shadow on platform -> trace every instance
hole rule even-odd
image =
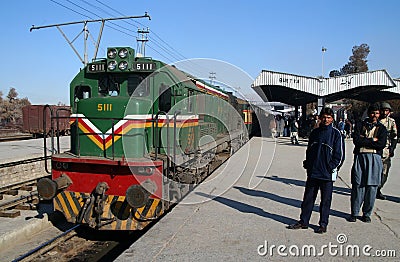
[[[256,176],[259,178],[263,178],[275,181],[281,182],[288,185],[293,185],[298,186],[305,187],[306,182],[302,180],[299,180],[287,178],[283,178],[276,176],[266,177],[268,176]],[[351,188],[334,186],[333,189],[333,193],[344,195],[351,196]],[[386,195],[386,200],[391,202],[400,203],[400,197]]]
[[[297,219],[294,219],[278,214],[271,213],[266,211],[261,208],[237,201],[220,196],[215,196],[207,194],[200,192],[196,192],[196,194],[205,197],[209,198],[220,203],[244,213],[252,213],[264,217],[269,218],[287,225],[297,222]],[[263,191],[249,189],[241,187],[235,186],[232,188],[238,189],[242,193],[251,196],[257,197],[261,197],[277,202],[298,208],[300,214],[300,211],[302,200],[293,199],[281,196],[271,193]],[[347,218],[349,214],[337,210],[331,209],[330,215],[345,219]],[[312,211],[319,212],[319,206],[315,205]]]
[[[299,141],[299,144],[292,144],[290,140],[286,140],[285,138],[285,140],[277,138],[276,140],[275,140],[277,144],[285,145],[294,146],[303,147],[307,147],[307,143]]]
[[[306,181],[287,178],[283,178],[276,176],[266,177],[268,176],[258,176],[259,178],[263,178],[275,181],[281,182],[288,185],[294,185],[298,186],[305,187]],[[334,186],[333,188],[333,192],[337,194],[346,195],[350,196],[351,192],[351,189],[349,188],[340,187]]]
[[[215,196],[207,194],[200,192],[196,192],[196,194],[202,196],[202,197],[206,197],[218,202],[227,206],[235,209],[243,213],[251,213],[267,218],[269,218],[282,223],[286,225],[295,223],[297,220],[286,217],[278,214],[274,214],[266,211],[260,208],[244,203],[234,200],[219,196]]]
[[[302,200],[299,200],[280,196],[272,193],[261,191],[249,189],[241,187],[238,187],[234,186],[235,189],[237,189],[243,193],[252,196],[258,197],[262,197],[268,199],[285,204],[295,207],[301,208],[301,206]],[[330,214],[331,216],[335,216],[337,217],[346,219],[349,215],[350,214],[346,213],[332,209],[331,208]],[[319,206],[315,205],[312,211],[319,212]]]
[[[386,199],[387,201],[391,201],[396,203],[400,203],[400,197],[398,197],[386,195]]]

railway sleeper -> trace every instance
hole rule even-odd
[[[32,203],[24,203],[20,204],[14,207],[16,208],[13,209],[20,210],[36,210],[37,208],[36,204]]]
[[[18,190],[16,189],[12,189],[14,190],[10,190],[3,192],[3,194],[8,195],[14,196],[18,195]]]
[[[18,210],[0,210],[0,217],[14,218],[20,216],[20,211]]]

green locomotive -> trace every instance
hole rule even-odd
[[[226,158],[247,142],[252,112],[248,103],[219,88],[164,63],[150,58],[136,57],[133,49],[128,47],[113,47],[107,49],[107,58],[96,60],[80,70],[70,84],[71,116],[71,151],[52,156],[52,179],[43,179],[38,184],[39,194],[46,199],[54,199],[55,208],[63,213],[69,222],[82,223],[98,229],[117,230],[139,230],[161,215],[184,196],[188,191],[201,181]]]

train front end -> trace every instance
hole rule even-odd
[[[163,160],[155,160],[151,158],[147,149],[152,147],[154,123],[153,118],[153,94],[146,78],[160,66],[160,62],[142,58],[135,59],[134,50],[127,47],[108,48],[107,57],[89,64],[77,74],[70,85],[72,114],[70,119],[71,129],[71,151],[52,156],[52,179],[41,179],[37,185],[41,198],[53,200],[55,209],[63,213],[69,222],[84,224],[100,230],[140,230],[165,212],[165,196],[163,171],[164,165]]]

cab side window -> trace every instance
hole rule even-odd
[[[159,111],[161,111],[168,112],[171,108],[171,88],[170,88],[166,85],[163,82],[160,86],[159,91]]]
[[[81,100],[82,99],[86,99],[91,97],[91,88],[89,86],[85,86],[79,85],[80,86],[76,86],[74,90],[74,95],[75,99]]]
[[[129,96],[140,97],[144,97],[149,95],[150,93],[150,79],[145,77],[147,77],[147,75],[145,74],[134,74],[136,75],[129,76],[128,79],[128,94]]]
[[[193,112],[193,107],[195,99],[194,95],[194,91],[192,90],[188,90],[188,95],[187,102],[188,104],[187,108],[188,112]]]

